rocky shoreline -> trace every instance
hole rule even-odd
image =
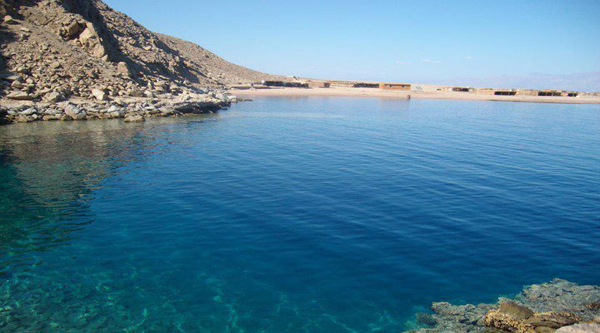
[[[174,117],[192,114],[210,114],[227,107],[238,101],[237,97],[229,94],[225,91],[211,90],[199,90],[194,93],[186,93],[176,96],[169,94],[152,97],[139,97],[117,98],[108,101],[105,96],[99,100],[75,99],[59,102],[1,102],[0,107],[0,124],[23,123],[38,121],[74,121],[100,119],[115,119],[122,118],[127,122],[140,122],[149,117]]]
[[[580,285],[561,279],[555,279],[550,282],[525,287],[522,292],[512,299],[501,297],[496,304],[479,304],[455,305],[445,302],[434,303],[430,306],[433,313],[420,313],[416,314],[416,320],[419,325],[427,327],[410,332],[420,333],[463,332],[486,332],[550,333],[554,332],[561,333],[585,333],[600,332],[600,286]]]

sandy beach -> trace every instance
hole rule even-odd
[[[413,91],[385,90],[370,88],[283,88],[257,89],[234,89],[230,92],[240,97],[262,96],[300,97],[317,96],[325,97],[327,96],[392,98],[405,99],[409,96],[414,99],[433,99],[466,100],[493,101],[516,102],[551,103],[576,104],[600,104],[600,98],[596,97],[550,97],[528,96],[499,96],[460,92],[448,92],[436,90],[436,86],[427,86],[421,91]]]

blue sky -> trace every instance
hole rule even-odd
[[[238,0],[203,1],[195,0],[105,0],[114,8],[127,14],[151,30],[193,41],[232,62],[269,73],[325,78],[398,81],[434,83],[462,78],[479,78],[541,74],[562,75],[600,71],[600,0],[557,1],[551,0],[404,1],[398,0],[346,1]]]

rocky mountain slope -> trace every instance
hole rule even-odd
[[[0,0],[0,18],[4,18],[0,25],[0,93],[4,99],[44,101],[52,103],[71,98],[102,99],[122,96],[147,97],[166,93],[177,95],[204,87],[221,87],[226,85],[281,78],[231,64],[197,45],[172,37],[151,32],[127,16],[112,9],[100,0]]]

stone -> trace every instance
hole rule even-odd
[[[85,113],[80,108],[72,104],[70,104],[66,106],[64,111],[66,115],[74,119],[79,117],[80,113]]]
[[[534,313],[533,311],[524,306],[519,305],[515,303],[502,303],[498,311],[499,313],[507,316],[513,319],[526,319],[531,317]]]
[[[84,44],[86,44],[91,41],[89,40],[95,39],[97,38],[97,34],[91,23],[87,23],[85,30],[84,29],[79,36],[79,40]]]
[[[20,116],[21,115],[29,116],[34,114],[37,113],[37,110],[33,108],[29,108],[25,110],[20,112]]]
[[[129,96],[134,97],[145,97],[145,95],[143,91],[139,89],[133,89],[129,92]]]
[[[26,123],[31,122],[35,120],[33,117],[29,116],[18,116],[16,119],[17,122],[22,123]]]
[[[22,77],[16,74],[8,73],[4,73],[6,74],[1,74],[0,77],[2,79],[11,82],[15,81],[19,81],[19,82],[23,81]]]
[[[124,120],[126,122],[144,122],[145,120],[143,116],[139,115],[127,115]]]
[[[45,121],[60,120],[58,119],[60,118],[55,115],[44,115],[42,118],[43,121]]]
[[[56,103],[62,100],[63,98],[63,97],[60,93],[56,92],[51,92],[47,94],[46,94],[43,99],[47,102],[50,103]]]
[[[93,89],[92,92],[92,94],[97,100],[102,101],[107,100],[107,95],[103,90],[97,89]]]
[[[568,326],[563,327],[555,331],[557,333],[600,333],[600,324],[595,324],[585,323],[583,324],[579,324]]]
[[[50,69],[56,70],[57,69],[61,68],[62,66],[62,64],[60,62],[56,61],[54,62],[53,62],[49,65]]]
[[[70,40],[75,38],[79,35],[82,30],[82,25],[75,21],[73,21],[67,25],[64,29],[63,32],[63,36],[68,39]]]
[[[60,114],[63,112],[61,111],[56,109],[48,108],[50,109],[46,109],[44,112],[45,115],[55,115]]]
[[[15,20],[11,17],[13,16],[7,15],[6,15],[3,20],[4,23],[7,24],[14,24],[15,22]]]
[[[16,91],[11,93],[6,96],[7,99],[16,100],[33,100],[33,97],[29,94],[25,92],[20,91]]]
[[[120,74],[129,75],[129,69],[126,63],[124,62],[119,62],[117,65],[117,72]]]
[[[107,54],[106,55],[106,50],[103,45],[99,42],[95,42],[92,48],[92,55],[93,55],[98,58],[104,58]]]

